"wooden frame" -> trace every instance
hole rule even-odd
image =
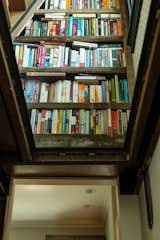
[[[134,1],[133,6],[131,18],[129,23],[128,40],[128,44],[131,48],[133,53],[134,50],[136,38],[138,27],[140,16],[140,14],[142,6],[143,0],[136,0],[138,1]]]

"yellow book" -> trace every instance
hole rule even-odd
[[[24,47],[22,44],[19,49],[19,55],[18,62],[18,66],[21,67],[22,65],[23,57]]]
[[[70,0],[66,0],[66,8],[69,9],[71,8]]]
[[[62,133],[62,122],[63,112],[62,111],[64,110],[60,109],[59,112],[59,117],[58,126],[57,133],[60,134]]]

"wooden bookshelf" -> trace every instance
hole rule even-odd
[[[46,37],[40,37],[24,36],[20,36],[15,38],[15,42],[31,43],[48,42],[63,42],[67,43],[68,42],[79,41],[84,42],[101,43],[123,43],[123,37],[121,36],[116,36],[100,37],[102,36],[94,37],[80,37],[76,36],[72,37],[64,36]]]
[[[91,13],[95,14],[102,13],[116,14],[120,13],[120,9],[116,9],[112,8],[114,9],[81,9],[77,10],[71,9],[40,9],[34,12],[36,13],[33,14],[38,15],[43,15],[49,13],[63,13],[72,14],[76,13],[74,14],[81,13]]]
[[[70,74],[80,74],[78,73],[93,74],[103,75],[110,74],[124,74],[126,73],[126,69],[125,67],[121,68],[114,68],[96,67],[89,67],[91,68],[85,67],[86,68],[78,67],[68,67],[60,68],[62,67],[56,68],[46,68],[30,67],[26,67],[28,68],[21,67],[20,69],[20,73],[35,72],[54,72],[60,72]]]
[[[84,148],[110,148],[122,148],[124,143],[125,136],[115,136],[109,137],[105,135],[75,135],[57,134],[34,134],[35,143],[37,148]]]
[[[128,110],[132,107],[131,106],[130,104],[120,103],[110,103],[112,104],[104,103],[28,103],[27,105],[28,109],[48,109],[46,110],[53,109],[106,109],[111,108],[113,110],[123,109],[124,110]]]
[[[79,134],[75,135],[67,134],[34,134],[35,143],[37,148],[100,148],[104,149],[111,148],[123,148],[125,139],[125,135],[119,136],[121,135],[112,136],[110,137],[106,135],[85,135]],[[57,80],[61,72],[63,79],[68,79],[74,81],[74,75],[85,74],[101,75],[106,76],[106,78],[116,74],[119,76],[126,78],[128,75],[128,67],[61,67],[21,67],[19,70],[22,75],[26,77],[26,79],[39,79],[43,82],[52,82]],[[79,36],[55,36],[51,37],[45,36],[41,37],[29,36],[21,36],[21,35],[14,38],[15,42],[24,43],[53,43],[72,43],[73,41],[77,41],[93,43],[116,44],[121,44],[125,47],[125,40],[124,36],[87,36],[83,37]],[[62,103],[58,103],[28,103],[26,107],[30,110],[35,109],[39,110],[44,109],[48,110],[57,109],[78,109],[91,110],[95,109],[104,110],[108,109],[115,110],[126,110],[126,111],[131,109],[131,104],[127,103]],[[67,16],[74,14],[90,14],[100,14],[98,13],[107,14],[123,14],[122,8],[118,9],[83,9],[79,10],[71,9],[46,9],[32,10],[32,15],[30,20],[34,14],[37,19],[43,18],[45,14],[60,13],[66,13]],[[90,84],[100,84],[102,80],[94,79],[96,80],[75,80],[76,81],[85,83]],[[50,76],[54,73],[58,73],[58,76]],[[124,35],[124,27],[122,22],[122,31]],[[24,27],[20,33],[24,33]],[[67,44],[67,46],[71,46],[71,44]],[[130,86],[127,87],[130,89]]]

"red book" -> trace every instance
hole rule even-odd
[[[112,125],[113,135],[118,135],[118,116],[117,111],[112,111],[111,113]]]
[[[39,96],[39,88],[40,84],[39,80],[36,80],[35,83],[34,94],[33,98],[33,102],[38,102]]]
[[[40,129],[40,134],[44,134],[45,132],[45,120],[46,114],[46,110],[42,110],[41,115]]]
[[[45,66],[45,62],[46,50],[46,46],[44,45],[43,44],[42,48],[40,62],[40,67],[44,67]]]

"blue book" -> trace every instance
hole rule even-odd
[[[129,99],[128,88],[127,80],[125,78],[123,81],[124,95],[124,99],[125,103],[129,103]]]
[[[63,134],[66,133],[66,122],[67,114],[67,110],[63,110],[62,119],[62,132]]]
[[[81,19],[81,34],[82,32],[81,36],[84,36],[84,19]]]
[[[102,102],[105,103],[106,101],[106,82],[104,81],[103,80],[101,84],[102,90]]]
[[[32,65],[33,53],[33,48],[30,48],[29,56],[28,63],[28,67],[32,67],[33,63]]]
[[[73,22],[73,18],[74,17],[70,16],[68,18],[68,36],[72,36],[72,30]]]
[[[27,83],[26,90],[25,88],[24,95],[27,103],[32,103],[33,101],[34,94],[35,84],[35,80],[28,80]]]
[[[38,37],[39,24],[39,21],[36,21],[36,27],[35,36]]]

